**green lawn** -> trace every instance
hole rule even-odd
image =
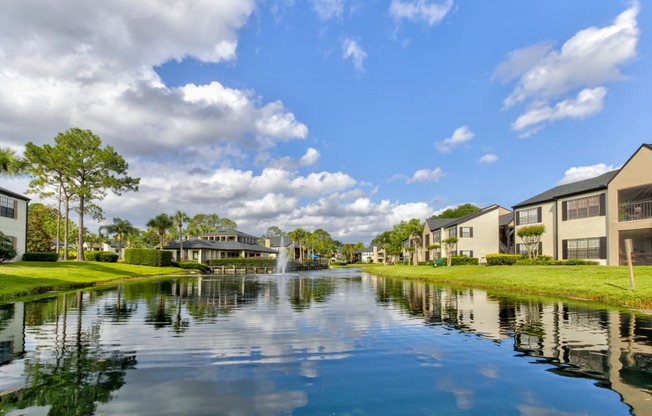
[[[645,310],[652,310],[652,267],[640,266],[634,268],[635,278],[635,290],[630,290],[628,269],[624,267],[608,266],[457,266],[453,267],[407,266],[374,264],[362,266],[364,271],[379,276],[418,279],[458,286],[468,286],[513,292],[535,294],[593,301],[630,308]]]
[[[38,294],[56,290],[62,290],[106,284],[132,278],[151,276],[188,273],[188,271],[174,267],[154,267],[119,263],[83,262],[77,261],[60,261],[58,262],[25,262],[9,263],[0,265],[0,301],[9,301],[18,297]]]

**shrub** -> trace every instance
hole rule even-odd
[[[497,254],[490,254],[486,255],[487,265],[491,266],[496,265],[514,265],[519,260],[523,259],[522,255],[495,253]]]
[[[17,251],[13,247],[12,241],[5,234],[0,231],[0,263],[13,259],[17,255]]]
[[[103,252],[101,251],[89,251],[91,252],[86,252],[84,256],[86,261],[98,261],[97,256]]]
[[[172,259],[172,253],[171,251],[140,248],[129,248],[124,250],[124,259],[125,263],[158,267],[162,267],[171,265]]]
[[[110,252],[101,252],[97,255],[97,259],[96,261],[100,262],[115,263],[117,262],[119,257],[118,254]]]
[[[194,269],[199,270],[203,273],[209,273],[211,272],[211,268],[205,264],[194,261],[184,261],[180,262],[176,261],[171,261],[171,266],[176,267],[178,267],[184,269]]]
[[[479,263],[479,259],[474,257],[460,256],[453,256],[451,260],[451,266],[470,265],[478,265]]]
[[[432,266],[432,262],[430,261],[419,261],[418,264],[418,266]]]
[[[600,263],[596,261],[595,261],[579,259],[578,259],[573,258],[562,261],[563,264],[568,265],[597,265]]]
[[[58,261],[58,257],[59,257],[57,253],[49,252],[25,252],[22,257],[22,261],[35,261],[54,262]]]
[[[248,267],[275,267],[276,259],[262,258],[241,258],[240,257],[236,258],[213,259],[208,262],[212,266],[225,266]]]

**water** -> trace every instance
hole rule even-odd
[[[652,325],[648,316],[550,301],[493,295],[481,290],[455,290],[417,282],[378,278],[350,269],[291,276],[276,275],[178,278],[153,282],[137,282],[110,289],[78,292],[41,301],[0,306],[0,392],[15,391],[0,402],[0,414],[107,415],[287,415],[586,415],[652,415]]]
[[[275,273],[280,274],[285,274],[287,266],[287,249],[285,245],[285,237],[281,236],[281,241],[279,249],[276,260]]]

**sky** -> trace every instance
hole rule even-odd
[[[140,178],[139,190],[99,200],[108,222],[115,218],[127,219],[140,228],[160,212],[215,213],[235,221],[242,232],[260,236],[272,225],[289,232],[299,227],[312,231],[321,227],[341,242],[368,242],[400,221],[425,218],[460,204],[512,206],[554,186],[594,176],[619,167],[643,144],[651,142],[652,108],[652,7],[638,1],[552,0],[540,1],[382,0],[152,0],[99,2],[84,0],[4,0],[0,20],[0,146],[23,152],[25,143],[53,144],[55,135],[72,127],[92,130],[129,162],[129,175]],[[29,178],[0,179],[0,186],[24,194]],[[86,221],[90,230],[102,224]]]

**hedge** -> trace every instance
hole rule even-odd
[[[462,256],[453,256],[451,260],[451,266],[470,265],[478,265],[479,263],[479,259],[474,257]]]
[[[91,252],[86,252],[84,255],[86,261],[98,261],[97,258],[98,255],[102,253],[102,251],[89,251]]]
[[[118,254],[110,252],[100,252],[97,256],[97,257],[96,261],[100,262],[115,263],[117,262],[119,257]]]
[[[276,259],[262,258],[226,258],[222,259],[213,259],[208,262],[212,266],[225,266],[248,267],[275,267],[276,263]]]
[[[523,255],[509,254],[487,254],[486,257],[487,265],[491,266],[494,265],[514,265],[518,261],[523,259]]]
[[[124,250],[124,262],[128,264],[145,265],[147,266],[162,267],[170,266],[172,262],[172,253],[171,251],[140,248],[129,248]]]
[[[184,269],[194,269],[199,270],[204,273],[209,273],[211,272],[211,268],[205,264],[194,261],[185,261],[181,262],[175,261],[171,261],[171,266],[176,267],[178,267]]]
[[[22,261],[36,261],[53,262],[57,262],[59,257],[58,253],[48,252],[25,252],[22,257]]]

